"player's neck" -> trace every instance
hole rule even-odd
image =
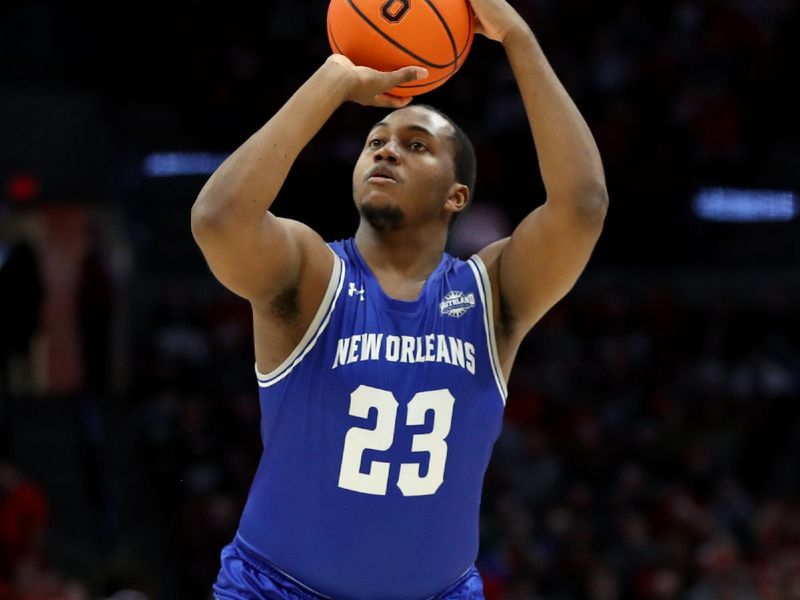
[[[390,232],[379,232],[366,222],[362,221],[355,235],[355,241],[359,251],[374,273],[389,273],[395,276],[414,280],[425,279],[439,265],[446,243],[446,231],[442,234],[423,228],[414,230],[406,229]]]

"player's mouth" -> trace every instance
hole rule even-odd
[[[392,170],[384,166],[376,166],[367,173],[366,181],[372,183],[398,183],[398,178]]]

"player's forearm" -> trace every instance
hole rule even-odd
[[[298,155],[347,97],[349,80],[338,66],[326,61],[298,90],[270,120],[231,155],[224,162],[207,181],[200,193],[193,209],[193,218],[222,223],[257,223],[272,204]]]
[[[547,203],[562,203],[578,209],[582,212],[597,210],[604,213],[607,202],[604,174],[600,155],[590,129],[548,62],[534,35],[526,25],[512,30],[506,37],[503,44],[520,89],[535,142],[541,171],[547,194]]]

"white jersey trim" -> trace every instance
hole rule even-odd
[[[506,381],[501,367],[497,350],[494,326],[494,317],[491,284],[486,267],[479,255],[474,255],[467,261],[470,266],[476,279],[477,286],[483,307],[483,315],[488,347],[489,349],[493,374],[502,398],[504,406],[508,395]]]
[[[302,360],[314,346],[327,326],[343,285],[345,274],[344,261],[328,246],[329,250],[334,254],[334,264],[329,283],[322,301],[312,321],[300,342],[282,364],[268,374],[259,373],[257,362],[254,366],[259,386],[265,388],[269,387],[277,383],[289,374]]]

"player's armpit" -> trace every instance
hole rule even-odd
[[[233,227],[217,220],[203,217],[202,212],[193,210],[192,217],[192,232],[213,274],[226,287],[238,295],[253,302],[269,301],[288,287],[298,282],[304,269],[318,272],[332,269],[332,257],[321,237],[305,224],[266,213],[261,223],[252,227]]]
[[[606,212],[607,202],[603,193],[598,201],[579,210],[546,203],[535,210],[526,217],[503,245],[496,258],[496,272],[498,293],[513,324],[513,337],[521,338],[560,300],[572,289],[588,262],[601,233]]]

